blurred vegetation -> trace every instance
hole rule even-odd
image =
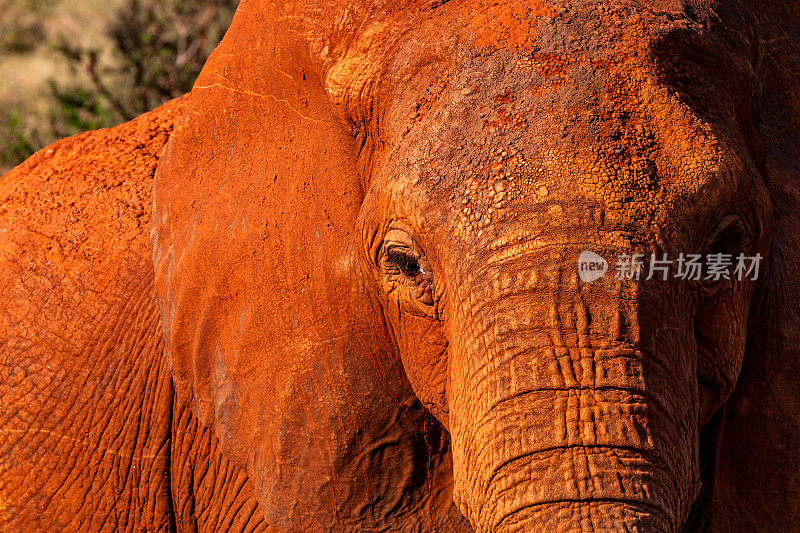
[[[0,54],[24,54],[40,46],[49,46],[69,67],[70,76],[65,79],[50,79],[45,114],[30,112],[31,103],[23,100],[4,102],[0,109],[0,173],[20,163],[36,150],[57,139],[88,130],[112,126],[128,120],[190,90],[205,61],[226,31],[239,0],[123,0],[106,31],[107,47],[76,45],[65,35],[47,36],[45,20],[57,7],[59,0],[0,0]]]
[[[54,4],[56,0],[0,0],[0,54],[7,53],[23,53],[32,51],[37,45],[45,39],[45,32],[40,20],[47,14]]]

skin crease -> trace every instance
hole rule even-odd
[[[800,162],[799,10],[795,3],[582,1],[286,2],[246,1],[189,95],[124,126],[58,142],[0,180],[0,251],[0,530],[307,531],[788,531],[800,528],[800,355],[797,351]],[[578,281],[575,261],[584,249],[614,260],[619,253],[759,253],[766,259],[759,280],[707,282],[617,280],[612,274],[590,284]]]

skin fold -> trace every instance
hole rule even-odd
[[[657,531],[789,531],[800,529],[800,282],[800,62],[800,6],[795,2],[612,1],[288,1],[243,0],[231,28],[188,95],[120,127],[61,140],[0,180],[0,531]],[[764,257],[756,280],[619,280],[612,273],[589,284],[578,279],[577,258],[588,249],[612,261],[620,254],[730,253]]]

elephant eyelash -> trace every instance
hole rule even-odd
[[[740,218],[738,217],[725,217],[730,219],[720,232],[719,230],[707,249],[707,254],[721,254],[730,256],[734,262],[737,255],[745,252],[749,241],[746,230]],[[730,264],[726,270],[726,275],[715,279],[704,279],[697,285],[704,288],[708,296],[712,295],[726,282],[730,281],[733,276],[734,265]]]
[[[711,248],[711,253],[722,253],[735,254],[743,251],[745,241],[745,237],[742,229],[738,225],[734,225],[727,228],[717,236]]]
[[[437,318],[434,277],[433,272],[423,251],[410,234],[400,229],[396,228],[388,231],[378,252],[377,265],[381,273],[383,289],[393,306],[397,305],[399,309],[418,317]]]
[[[392,267],[396,268],[405,276],[409,278],[413,278],[426,273],[420,264],[419,259],[411,252],[403,249],[395,248],[389,248],[386,252],[385,261]]]
[[[709,247],[708,253],[722,253],[735,254],[744,252],[749,240],[746,229],[742,220],[738,215],[730,214],[725,216],[719,224],[714,234]]]

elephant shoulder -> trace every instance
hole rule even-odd
[[[153,176],[160,153],[182,115],[183,101],[175,100],[126,124],[65,139],[44,149],[0,179],[0,481],[0,530],[96,530],[121,527],[121,520],[131,529],[169,529],[166,443],[169,435],[171,390],[163,356],[160,323],[153,295],[153,270],[149,235]]]
[[[43,149],[0,179],[0,343],[8,343],[12,337],[38,335],[38,341],[44,341],[45,330],[55,329],[62,338],[53,337],[54,349],[69,340],[74,344],[83,335],[94,336],[93,327],[99,317],[95,313],[79,316],[93,307],[110,306],[115,298],[128,299],[125,295],[153,277],[149,235],[153,178],[159,156],[181,114],[182,101],[176,100],[134,120],[111,129],[92,131],[59,141]],[[31,329],[43,330],[24,334]]]
[[[13,265],[53,278],[63,274],[79,282],[84,271],[101,272],[103,263],[112,263],[135,252],[145,252],[145,247],[138,244],[149,242],[149,225],[153,176],[160,154],[176,123],[182,116],[182,101],[178,99],[134,120],[111,129],[96,130],[61,140],[41,150],[0,179],[0,261],[6,270],[1,273],[6,283],[11,273],[7,269]]]
[[[37,243],[46,240],[58,249],[47,258],[52,260],[56,253],[76,264],[81,261],[100,261],[110,256],[116,256],[143,231],[147,238],[153,176],[159,155],[175,125],[182,116],[182,102],[180,98],[116,128],[91,131],[61,140],[41,150],[0,179],[0,257],[7,261],[9,254],[28,253],[37,247]]]

